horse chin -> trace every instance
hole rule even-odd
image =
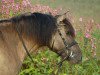
[[[68,60],[67,61],[71,64],[81,64],[82,62],[82,60],[72,59]]]
[[[69,61],[68,62],[68,63],[73,64],[81,64],[81,62],[75,61],[71,61],[73,60]]]

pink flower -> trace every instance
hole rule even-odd
[[[91,22],[94,23],[94,20],[92,18]]]
[[[97,28],[100,29],[100,24],[97,24]]]
[[[16,7],[16,11],[20,10],[19,9],[19,5],[17,3]]]
[[[22,4],[24,7],[31,6],[31,4],[29,0],[23,0],[22,3]]]
[[[2,0],[2,2],[6,2],[6,0]]]
[[[27,2],[23,0],[23,1],[22,3],[25,8],[27,6]]]
[[[8,14],[9,16],[9,12],[11,11],[7,10],[6,9],[6,14]]]
[[[14,0],[9,0],[9,2],[14,3]]]
[[[85,37],[88,38],[92,37],[91,36],[89,33],[85,33]]]
[[[11,10],[13,13],[14,14],[20,12],[26,11],[37,12],[48,13],[49,12],[53,15],[57,15],[61,9],[53,9],[48,6],[44,6],[39,4],[35,5],[32,5],[30,1],[31,0],[23,0],[19,2],[20,1],[16,2],[14,1],[16,0],[0,0],[2,1],[0,7],[1,5],[0,9],[1,11],[0,12],[1,12],[3,16],[7,18],[8,17],[12,17],[9,15]]]
[[[83,18],[79,18],[79,21],[82,22],[83,20]]]

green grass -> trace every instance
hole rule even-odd
[[[60,61],[60,59],[56,54],[52,52],[47,49],[46,51],[38,51],[40,52],[36,55],[33,55],[34,63],[33,65],[28,57],[27,59],[26,59],[23,64],[25,66],[23,66],[21,71],[20,74],[21,75],[56,75],[57,69],[58,71],[58,66],[55,64]],[[71,65],[66,62],[66,61],[64,62],[60,72],[59,71],[59,75],[99,75],[100,73],[100,68],[99,64],[100,66],[100,61],[96,59],[91,57],[91,56],[88,52],[84,51],[86,52],[83,51],[83,59],[82,64],[76,65]],[[89,58],[90,59],[85,61],[85,58],[88,54],[90,56],[88,56]],[[44,57],[45,59],[44,61],[42,60]]]

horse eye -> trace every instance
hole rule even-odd
[[[70,35],[71,35],[71,31],[70,33],[69,31],[65,34]]]

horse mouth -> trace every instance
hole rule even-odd
[[[61,53],[60,55],[63,61],[67,61],[71,64],[81,64],[82,60],[82,56],[80,54],[79,56],[74,54],[72,55],[67,54],[65,53]]]
[[[68,57],[66,60],[71,64],[81,64],[82,62],[82,57],[80,56],[77,57],[77,56],[73,57]]]
[[[81,64],[83,62],[80,60],[69,60],[68,62],[71,64]]]

